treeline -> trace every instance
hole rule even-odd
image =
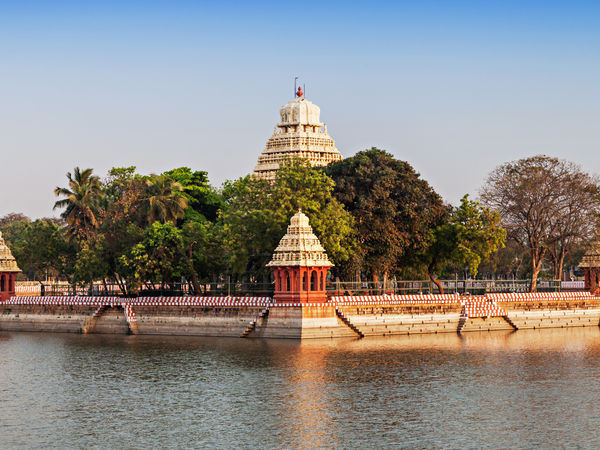
[[[135,295],[141,289],[167,286],[185,280],[200,294],[204,283],[227,279],[255,283],[270,282],[270,271],[265,267],[294,213],[300,208],[305,212],[333,263],[332,276],[347,281],[371,280],[431,278],[436,284],[439,277],[476,277],[481,266],[498,277],[514,275],[514,258],[527,259],[522,253],[528,245],[516,231],[519,226],[514,220],[502,223],[508,215],[506,199],[494,203],[495,195],[500,195],[500,173],[491,176],[483,192],[485,207],[465,196],[457,207],[449,206],[410,165],[374,147],[325,168],[312,168],[307,160],[293,159],[283,165],[272,183],[250,176],[227,182],[219,189],[210,186],[206,172],[181,167],[156,175],[139,175],[134,167],[114,168],[102,180],[89,169],[77,169],[67,175],[68,186],[55,188],[61,219],[40,219],[33,222],[18,213],[0,219],[0,228],[27,278],[42,280],[49,276],[84,285],[99,281],[119,284],[124,292]],[[545,247],[555,246],[544,254],[556,254],[563,260],[590,234],[571,230],[571,238],[539,244]],[[507,224],[511,240],[504,250]]]

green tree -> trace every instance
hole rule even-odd
[[[453,263],[468,268],[473,276],[477,276],[479,264],[500,248],[504,247],[506,238],[506,231],[500,225],[501,219],[499,214],[487,208],[482,208],[478,202],[471,201],[466,194],[461,200],[460,206],[454,208],[447,222],[437,227],[430,235],[429,246],[425,253],[428,276],[438,287],[443,294],[443,286],[436,277],[436,273],[446,265]]]
[[[129,252],[131,248],[142,240],[143,234],[147,221],[143,208],[139,207],[146,194],[146,181],[137,177],[127,181],[119,191],[119,195],[107,205],[99,232],[100,241],[93,247],[101,252],[103,260],[107,263],[107,271],[103,278],[113,279],[124,293],[128,292],[127,285],[125,280],[134,278],[133,273],[129,267],[123,264],[121,257]]]
[[[191,281],[195,291],[198,295],[202,291],[200,280],[207,281],[212,277],[222,273],[227,267],[226,249],[223,244],[223,238],[222,227],[220,223],[215,223],[206,220],[202,221],[188,221],[183,224],[182,229],[182,234],[186,266],[185,277]]]
[[[193,171],[187,167],[181,167],[164,173],[182,186],[182,196],[188,201],[188,207],[185,212],[185,220],[201,220],[203,217],[212,222],[216,221],[219,211],[223,206],[221,198],[218,193],[209,183],[207,171]]]
[[[333,181],[320,169],[312,167],[307,160],[293,159],[281,165],[277,173],[275,182],[271,183],[249,176],[225,184],[223,191],[225,204],[222,219],[226,244],[229,252],[231,268],[234,273],[254,276],[270,273],[264,268],[285,231],[291,217],[301,208],[309,218],[312,226],[332,261],[339,271],[348,262],[355,246],[354,226],[352,218],[332,195],[334,187]]]
[[[163,223],[170,222],[174,223],[178,219],[182,219],[188,203],[185,197],[181,195],[183,189],[181,185],[173,180],[169,175],[158,175],[152,174],[146,181],[146,193],[142,201],[142,204],[146,213],[147,220],[150,224],[156,221]]]
[[[32,222],[23,215],[18,220],[6,221],[0,228],[4,235],[7,244],[10,248],[19,266],[27,278],[37,280],[44,280],[46,276],[71,279],[73,272],[74,260],[76,251],[74,243],[67,241],[65,230],[52,219],[40,219]]]
[[[67,176],[69,187],[67,188],[56,187],[54,192],[57,197],[65,197],[55,202],[54,209],[64,209],[61,215],[67,222],[67,229],[69,237],[87,238],[92,229],[98,228],[98,221],[96,217],[96,209],[102,196],[101,185],[99,178],[93,175],[93,170],[90,168],[81,171],[79,167],[76,167],[73,175],[69,172]]]
[[[183,239],[181,230],[171,223],[154,222],[144,230],[142,241],[134,246],[128,254],[121,257],[123,264],[131,269],[133,275],[132,284],[139,287],[145,282],[157,283],[162,286],[180,279],[187,269],[183,247]]]
[[[421,254],[426,246],[430,232],[442,223],[448,211],[441,198],[419,174],[406,162],[395,159],[392,155],[383,150],[371,148],[327,167],[326,172],[335,182],[334,196],[354,218],[359,238],[359,246],[355,253],[356,265],[376,281],[382,274],[385,281],[389,275],[406,273],[418,265],[417,255]]]
[[[127,167],[114,167],[110,169],[106,178],[103,183],[102,189],[104,193],[104,198],[109,202],[116,202],[122,194],[127,190],[129,185],[133,180],[142,178],[136,172],[136,166],[129,166]]]

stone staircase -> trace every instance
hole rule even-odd
[[[461,316],[459,320],[458,326],[457,328],[457,332],[460,333],[465,325],[468,319],[469,318]]]
[[[459,334],[463,330],[469,319],[482,319],[486,320],[496,318],[500,318],[510,325],[515,330],[519,329],[508,316],[506,310],[498,305],[495,298],[468,298],[463,301],[462,309],[457,331]]]
[[[139,334],[139,331],[137,323],[137,319],[132,307],[130,303],[125,303],[124,302],[123,307],[125,314],[126,319],[128,324],[130,333],[133,334]]]
[[[85,319],[83,327],[83,333],[86,334],[92,333],[94,330],[98,321],[102,315],[109,307],[106,305],[102,305],[96,310],[90,318]]]
[[[257,324],[259,320],[263,320],[268,317],[269,311],[269,307],[268,305],[265,309],[260,312],[256,319],[252,320],[247,327],[240,337],[245,338],[249,336],[256,328]]]
[[[505,321],[515,329],[513,330],[518,330],[518,328],[508,316],[509,315],[504,315],[506,316],[502,316]]]
[[[355,326],[350,322],[348,318],[344,315],[342,311],[336,307],[335,309],[337,317],[347,326],[353,331],[361,338],[363,338],[364,334]]]

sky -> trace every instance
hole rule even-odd
[[[502,163],[540,153],[571,160],[592,173],[600,173],[600,1],[461,1],[251,2],[149,1],[0,1],[0,216],[17,211],[33,218],[53,216],[54,187],[66,185],[66,173],[76,167],[91,168],[102,178],[111,167],[135,165],[141,173],[158,173],[180,166],[207,171],[213,186],[249,174],[279,118],[279,108],[292,99],[295,75],[306,85],[306,97],[321,107],[321,116],[343,157],[375,145],[410,163],[447,201],[455,205],[466,192],[476,197],[489,172]]]

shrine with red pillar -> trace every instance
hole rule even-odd
[[[5,243],[5,242],[0,231],[0,302],[3,302],[15,295],[16,275],[21,272],[10,250]]]
[[[278,303],[323,303],[327,301],[326,284],[328,270],[333,266],[329,260],[326,253],[319,240],[314,234],[306,215],[300,211],[292,217],[285,236],[281,240],[274,253],[273,258],[267,265],[272,268],[275,280],[275,287],[274,300]]]

